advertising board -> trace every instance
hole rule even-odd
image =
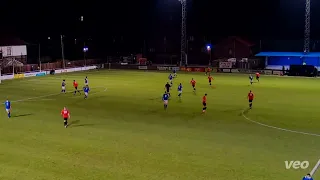
[[[45,76],[46,74],[46,72],[39,72],[41,73],[37,73],[36,76]]]
[[[63,69],[55,70],[55,74],[64,73],[72,72],[81,71],[96,69],[98,67],[96,66],[89,66],[85,67],[73,68],[66,69]]]
[[[205,68],[193,68],[192,72],[193,71],[196,72],[205,72]]]
[[[281,71],[273,71],[273,75],[281,75]]]
[[[14,79],[24,78],[24,74],[14,74]]]
[[[62,72],[62,70],[55,70],[55,74],[58,74]]]
[[[7,80],[15,78],[14,77],[14,75],[3,75],[2,77],[1,75],[1,80]]]
[[[36,76],[37,73],[31,72],[30,73],[26,73],[25,72],[24,77],[32,77]]]
[[[138,69],[141,70],[147,70],[149,68],[146,66],[138,66]]]
[[[231,69],[231,73],[240,73],[238,69]]]
[[[179,67],[175,67],[163,66],[157,66],[157,70],[163,71],[167,71],[174,70],[178,71],[181,69]]]
[[[272,75],[272,70],[266,70],[263,72],[267,75]]]
[[[206,68],[202,67],[181,67],[179,68],[181,71],[194,72],[205,72]]]
[[[231,69],[222,69],[222,72],[226,73],[230,73],[231,71]]]
[[[232,62],[219,62],[219,68],[232,68]]]

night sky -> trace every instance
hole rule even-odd
[[[59,34],[65,35],[66,43],[73,43],[75,38],[79,42],[83,39],[91,39],[98,50],[107,49],[108,45],[101,45],[121,41],[127,41],[123,46],[124,51],[136,52],[142,48],[145,41],[152,42],[165,37],[179,45],[180,37],[180,21],[181,7],[179,2],[174,0],[152,0],[120,1],[17,1],[5,0],[1,2],[1,18],[2,25],[0,31],[3,34],[11,34],[19,37],[28,42],[47,44],[47,37],[51,36],[51,41],[59,42]],[[254,1],[243,0],[241,1],[231,0],[217,1],[193,0],[188,0],[188,17],[187,28],[188,36],[193,36],[200,39],[205,37],[213,42],[217,41],[222,38],[233,35],[247,38],[253,41],[258,41],[262,39],[303,39],[305,0],[284,0]],[[320,3],[312,0],[311,5],[311,39],[320,39],[320,26],[317,20],[320,14],[317,10]],[[84,16],[84,22],[80,22],[80,16]],[[115,49],[110,50],[108,47],[108,51],[114,51]]]

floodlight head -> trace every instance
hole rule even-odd
[[[208,46],[206,47],[209,52],[211,50],[211,46],[210,45],[206,45]]]
[[[88,51],[88,47],[84,47],[83,50],[83,52],[87,52]]]

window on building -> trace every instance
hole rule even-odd
[[[11,47],[7,47],[7,56],[11,56],[12,54],[12,48]]]

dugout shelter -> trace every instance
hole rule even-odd
[[[261,52],[257,54],[254,56],[260,57],[264,57],[265,59],[265,65],[266,69],[281,70],[283,70],[282,69],[284,65],[285,69],[289,69],[291,64],[292,65],[310,65],[314,66],[318,69],[320,69],[320,52],[312,52],[308,53],[300,52]]]

